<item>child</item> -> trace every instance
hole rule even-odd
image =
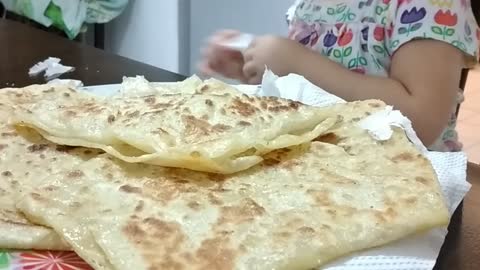
[[[301,74],[320,87],[348,101],[370,99],[379,99],[393,105],[411,119],[419,137],[433,151],[459,151],[462,147],[455,131],[455,110],[462,97],[459,88],[461,69],[473,66],[477,58],[479,32],[468,0],[297,0],[289,16],[289,39],[270,35],[258,37],[243,54],[216,45],[221,41],[234,37],[238,32],[225,30],[214,35],[205,51],[200,67],[202,72],[211,75],[215,73],[251,84],[260,83],[265,65],[279,76],[294,73]]]

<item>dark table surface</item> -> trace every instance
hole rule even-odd
[[[123,76],[145,75],[147,79],[154,81],[176,81],[181,80],[185,77],[167,71],[118,56],[110,54],[100,50],[63,39],[54,35],[22,25],[18,23],[0,20],[0,88],[13,85],[18,87],[38,83],[43,83],[43,77],[31,78],[27,74],[30,66],[39,61],[51,56],[60,57],[64,64],[76,67],[76,71],[61,77],[81,80],[87,85],[119,83]],[[464,200],[463,207],[458,209],[452,219],[447,237],[436,265],[435,270],[480,270],[480,166],[473,164],[469,164],[468,173],[468,179],[472,185],[472,189]]]
[[[144,75],[148,80],[157,81],[181,81],[184,77],[180,75],[109,53],[77,42],[73,42],[61,37],[16,22],[0,19],[0,88],[13,86],[20,87],[37,83],[46,83],[42,75],[31,79],[28,74],[29,68],[36,63],[50,57],[57,57],[62,59],[62,64],[75,67],[75,72],[63,74],[60,78],[81,80],[87,85],[93,85],[115,83],[120,83],[123,76]],[[141,49],[141,43],[138,48]]]

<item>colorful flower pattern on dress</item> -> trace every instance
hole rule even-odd
[[[447,40],[447,37],[452,37],[455,33],[455,28],[453,28],[457,25],[458,19],[457,14],[453,13],[449,10],[445,12],[441,10],[438,10],[434,17],[434,21],[440,26],[435,25],[431,27],[432,32],[438,35],[442,36],[443,40]]]
[[[22,267],[22,270],[38,270],[42,269],[55,270],[94,270],[76,254],[72,252],[56,252],[44,251],[46,252],[20,253],[19,256],[19,261]]]
[[[5,269],[10,266],[11,256],[8,252],[4,251],[0,251],[0,269]]]
[[[93,270],[93,268],[91,267],[76,254],[74,252],[60,251],[24,251],[18,252],[0,251],[0,270]]]
[[[398,28],[398,34],[402,35],[407,34],[405,35],[409,36],[411,32],[414,32],[420,29],[423,25],[421,21],[425,18],[426,14],[426,9],[422,7],[422,8],[418,9],[415,7],[410,10],[405,10],[402,14],[400,20],[401,24],[405,25]]]
[[[423,1],[405,0],[374,0],[340,1],[303,0],[296,6],[295,13],[290,24],[290,31],[289,36],[308,47],[314,49],[333,60],[358,73],[384,76],[388,76],[392,55],[404,44],[414,39],[432,39],[449,43],[463,51],[473,59],[478,58],[478,41],[480,33],[470,10],[470,0],[427,0]],[[452,121],[439,142],[435,143],[433,150],[442,151],[458,151],[461,147],[454,129],[455,121]]]

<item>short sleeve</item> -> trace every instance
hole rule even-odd
[[[478,27],[472,12],[469,0],[431,0],[427,1],[413,0],[399,0],[397,1],[391,1],[390,5],[392,17],[391,24],[387,29],[388,38],[387,43],[391,55],[404,44],[415,39],[432,39],[449,43],[454,46],[463,51],[468,58],[469,64],[478,60],[478,46],[479,32]]]

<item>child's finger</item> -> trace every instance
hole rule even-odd
[[[252,85],[256,85],[261,83],[261,76],[260,76],[256,75],[258,76],[253,77],[249,79],[248,79],[247,83]]]
[[[201,76],[211,76],[215,75],[216,72],[209,67],[208,63],[202,62],[198,64],[197,63],[197,68]]]
[[[215,57],[218,52],[227,50],[224,47],[217,45],[226,39],[228,40],[230,38],[235,36],[239,34],[239,32],[234,30],[223,30],[225,31],[218,32],[212,36],[207,40],[205,45],[201,50],[201,54],[204,58],[208,58]]]
[[[250,62],[246,62],[242,69],[243,75],[248,79],[256,77],[258,74],[256,73],[258,73],[256,65],[253,61],[248,61]]]
[[[233,79],[244,80],[243,71],[243,67],[242,63],[236,62],[231,62],[227,65],[226,65],[223,71],[224,71],[224,75],[228,77]]]
[[[201,54],[203,59],[207,59],[210,61],[217,61],[220,59],[232,59],[236,60],[238,57],[239,52],[233,51],[228,49],[221,46],[215,45],[213,44],[206,47],[201,50]]]
[[[243,54],[243,58],[245,62],[249,62],[253,60],[254,56],[253,58],[253,53],[252,49],[247,49]]]

